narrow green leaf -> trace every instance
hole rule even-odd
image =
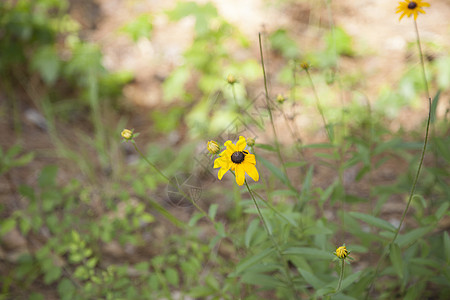
[[[403,265],[402,256],[400,248],[397,243],[392,243],[390,247],[390,259],[398,276],[402,279],[403,277]]]
[[[261,162],[266,168],[282,182],[286,185],[289,186],[289,184],[288,180],[282,171],[270,162],[262,157],[263,156],[257,156],[257,161]]]
[[[305,270],[298,268],[298,270],[301,274],[305,281],[311,285],[316,289],[318,289],[324,286],[325,284],[324,282],[311,273]]]
[[[271,145],[267,144],[257,144],[259,143],[255,144],[255,147],[270,151],[275,152],[276,152],[276,148]]]
[[[259,219],[254,219],[250,224],[245,234],[245,245],[248,249],[250,247],[255,233],[259,227]]]
[[[284,256],[285,255],[299,255],[309,259],[315,259],[332,260],[333,258],[332,252],[330,252],[315,248],[301,247],[290,247],[283,251]]]
[[[214,220],[217,212],[218,206],[218,204],[212,204],[209,209],[208,215],[209,215],[212,220]]]
[[[393,225],[386,221],[382,219],[366,214],[358,212],[350,212],[349,214],[354,217],[363,221],[373,226],[390,231],[395,232],[396,228]]]
[[[274,252],[274,248],[268,248],[264,250],[255,255],[248,258],[242,261],[237,265],[235,273],[238,274],[242,273],[245,270],[251,266],[259,262],[270,255]]]
[[[449,264],[450,262],[450,240],[449,235],[447,231],[444,231],[443,236],[444,251],[446,259],[447,264]]]
[[[397,242],[400,248],[403,248],[410,245],[429,232],[433,229],[432,225],[427,227],[423,227],[412,230],[409,232],[403,235],[399,235],[397,239]]]

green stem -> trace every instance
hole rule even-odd
[[[286,167],[285,167],[283,159],[281,155],[279,142],[273,119],[272,111],[269,96],[268,90],[266,73],[265,68],[263,52],[262,46],[261,33],[259,33],[259,45],[261,61],[262,68],[264,80],[265,95],[267,108],[269,115],[271,125],[274,136],[275,143],[277,155],[283,169],[284,175],[285,173],[286,178],[288,178],[287,173]]]
[[[266,231],[277,252],[279,258],[282,262],[284,266],[286,275],[288,281],[289,287],[290,287],[293,294],[294,298],[297,298],[295,288],[292,277],[291,278],[289,267],[287,262],[283,255],[280,247],[270,231],[266,222],[262,214],[258,204],[253,194],[253,192],[250,188],[246,180],[245,179],[245,184],[250,195],[258,212],[259,217],[261,220]]]
[[[328,127],[320,101],[320,99],[317,92],[308,69],[305,69],[308,78],[312,88],[316,101],[316,105],[318,110],[320,114],[330,142],[334,142],[332,140],[331,134]]]
[[[426,77],[425,68],[422,51],[418,29],[416,21],[414,19],[414,24],[416,32],[417,38],[417,42],[422,69],[423,79],[425,84],[428,101],[428,115],[426,127],[425,137],[422,151],[418,167],[408,199],[407,204],[404,210],[399,224],[396,230],[393,238],[385,249],[381,257],[379,258],[375,272],[368,290],[365,299],[368,299],[371,290],[373,286],[374,281],[378,275],[379,270],[381,261],[386,257],[389,251],[390,247],[395,241],[398,236],[400,230],[405,218],[414,195],[420,173],[421,171],[428,142],[430,122],[431,118],[431,108],[432,102],[429,92],[428,85]]]
[[[344,276],[345,260],[346,259],[341,259],[341,266],[340,275],[337,288],[336,292],[338,292],[341,288],[342,281]]]

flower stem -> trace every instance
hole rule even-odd
[[[288,178],[287,173],[286,167],[285,167],[283,158],[282,158],[280,150],[280,147],[277,134],[274,123],[269,95],[268,91],[267,78],[265,68],[263,52],[262,45],[261,34],[260,32],[258,36],[259,38],[259,43],[261,62],[264,80],[265,96],[267,108],[269,115],[271,125],[274,136],[276,152],[282,167],[284,175]]]
[[[340,275],[337,288],[336,291],[337,293],[341,288],[341,286],[344,275],[345,261],[345,259],[341,259],[341,266]]]
[[[248,191],[251,197],[258,212],[259,217],[261,220],[266,231],[277,252],[279,258],[282,262],[285,269],[285,271],[289,286],[290,287],[293,294],[294,298],[297,298],[295,288],[292,277],[291,278],[289,267],[287,262],[283,255],[280,247],[269,229],[267,224],[262,214],[258,204],[253,194],[253,192],[250,188],[246,180],[245,179],[245,184]]]
[[[308,69],[305,69],[308,78],[312,88],[316,101],[316,105],[318,110],[320,114],[330,142],[333,142],[329,127],[327,125],[322,106],[321,107],[320,99],[317,92]]]
[[[404,210],[399,224],[395,232],[395,234],[380,258],[379,258],[375,272],[368,290],[366,296],[367,300],[373,286],[374,281],[378,275],[379,270],[381,261],[386,257],[389,252],[390,247],[395,241],[400,231],[402,225],[404,221],[413,197],[414,195],[418,180],[421,171],[428,142],[430,124],[431,116],[431,108],[432,102],[429,92],[428,83],[426,78],[425,67],[423,57],[422,49],[420,41],[419,33],[416,21],[414,19],[414,25],[416,32],[417,42],[421,65],[422,67],[422,73],[428,99],[428,115],[425,135],[423,147],[417,171],[410,192],[408,199],[407,204]]]

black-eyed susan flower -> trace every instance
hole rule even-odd
[[[345,245],[338,247],[334,253],[337,257],[341,259],[345,259],[348,255],[350,252],[347,250]]]
[[[129,140],[133,139],[133,131],[128,129],[124,129],[121,133],[121,135],[125,140]]]
[[[220,150],[219,144],[215,141],[211,140],[212,141],[208,141],[207,146],[207,150],[212,154],[217,154]]]
[[[421,8],[424,7],[428,7],[431,5],[430,4],[421,0],[413,0],[415,1],[407,0],[402,1],[404,2],[399,2],[396,13],[402,13],[399,19],[400,21],[406,14],[408,18],[412,15],[414,15],[414,20],[416,20],[419,12],[425,14],[425,11]]]
[[[230,169],[235,172],[236,180],[237,184],[241,186],[245,183],[245,172],[255,181],[259,181],[259,174],[255,166],[256,162],[255,155],[251,154],[245,149],[247,144],[246,140],[243,136],[239,136],[239,141],[235,144],[228,140],[225,143],[226,148],[214,162],[214,168],[220,168],[218,175],[219,180],[221,180],[224,174]]]

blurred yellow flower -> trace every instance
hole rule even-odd
[[[212,154],[217,154],[220,150],[219,144],[215,141],[211,140],[212,141],[208,141],[207,146],[207,150]]]
[[[430,4],[421,0],[417,0],[413,1],[409,0],[404,0],[404,2],[399,2],[396,13],[402,13],[399,19],[400,21],[406,14],[409,18],[412,15],[414,15],[414,20],[416,20],[419,12],[425,14],[425,11],[421,8],[424,7],[428,7],[431,5]]]
[[[345,245],[337,248],[335,253],[334,253],[337,257],[342,259],[346,258],[349,253],[349,251],[347,250]]]
[[[309,65],[307,62],[301,62],[300,65],[301,68],[305,70],[308,70],[310,66]]]
[[[255,166],[256,162],[255,155],[251,154],[245,149],[247,144],[246,140],[243,136],[239,136],[239,140],[235,145],[229,140],[225,142],[226,149],[221,153],[219,158],[214,161],[214,168],[221,168],[218,173],[219,180],[221,180],[224,174],[229,170],[235,171],[236,179],[237,184],[241,186],[245,183],[245,172],[255,181],[259,181],[259,174]]]
[[[121,136],[126,140],[131,140],[133,137],[133,133],[132,131],[128,129],[124,129],[121,133]]]
[[[227,81],[229,84],[233,84],[237,82],[236,77],[235,79],[234,75],[230,74],[227,76]]]

